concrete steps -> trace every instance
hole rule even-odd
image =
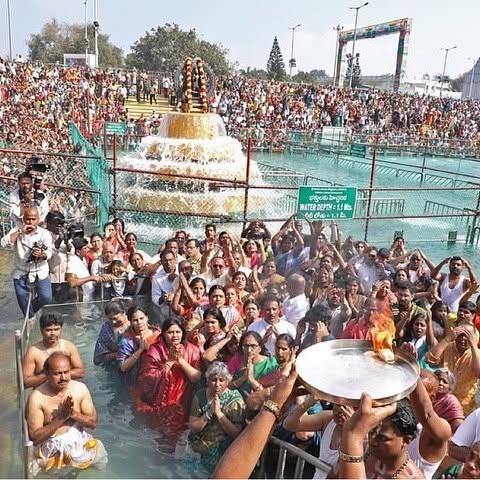
[[[126,101],[125,106],[128,110],[128,118],[138,119],[143,114],[144,118],[148,116],[153,112],[161,116],[167,112],[175,111],[177,107],[169,105],[169,99],[161,97],[157,97],[157,104],[153,103],[151,106],[148,100],[144,102],[137,103],[135,98],[131,97]],[[194,96],[192,100],[192,106],[191,113],[202,113],[200,99],[198,96]]]
[[[162,97],[157,97],[157,104],[150,105],[149,101],[142,102],[138,103],[135,98],[130,98],[126,101],[125,106],[128,110],[128,118],[132,118],[137,119],[143,114],[144,118],[148,116],[153,112],[157,113],[160,116],[167,112],[174,111],[176,108],[169,105],[169,100]]]

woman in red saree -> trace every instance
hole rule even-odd
[[[180,321],[172,318],[165,321],[158,341],[152,345],[144,355],[137,380],[138,384],[137,412],[153,414],[155,427],[164,434],[169,445],[173,448],[180,433],[186,428],[185,424],[188,419],[193,393],[193,384],[198,382],[201,377],[200,362],[200,349],[187,341],[184,329]]]

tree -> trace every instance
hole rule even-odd
[[[308,72],[300,71],[295,75],[294,75],[292,79],[294,82],[310,84],[322,83],[328,76],[324,70],[319,70],[315,69]]]
[[[246,70],[240,70],[240,75],[247,78],[259,80],[268,80],[268,73],[266,70],[248,67],[247,68]]]
[[[461,92],[463,89],[464,84],[467,77],[467,75],[470,80],[470,74],[471,70],[466,72],[465,72],[454,79],[450,80],[450,84],[452,91]]]
[[[55,18],[44,25],[39,33],[31,34],[27,44],[29,51],[29,57],[34,61],[38,61],[46,63],[63,63],[63,53],[69,53],[80,54],[85,52],[85,37],[84,26],[80,24],[73,24],[59,23]],[[108,34],[98,33],[99,67],[121,67],[123,64],[123,53],[121,49],[110,42]],[[93,53],[94,41],[94,27],[91,25],[87,27],[87,35],[89,43],[89,52]]]
[[[275,35],[272,47],[267,64],[267,70],[269,78],[275,80],[281,81],[286,79],[286,75],[285,66],[280,48],[278,42],[277,38]]]
[[[153,28],[137,40],[131,48],[132,53],[128,54],[126,61],[128,67],[135,67],[142,70],[175,71],[183,62],[187,56],[200,57],[210,66],[216,75],[227,75],[232,68],[227,59],[228,50],[220,44],[214,43],[199,39],[195,28],[188,31],[181,30],[177,24],[167,24]]]

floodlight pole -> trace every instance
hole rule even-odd
[[[340,31],[345,27],[338,25],[332,28],[337,31],[336,43],[335,50],[334,64],[333,77],[333,86],[336,86],[336,81],[337,61]]]
[[[8,25],[9,45],[9,55],[10,61],[13,61],[13,57],[12,38],[11,17],[11,15],[10,0],[7,0],[7,13]]]
[[[99,65],[99,61],[98,40],[98,9],[98,5],[97,0],[94,0],[94,37],[95,59],[95,66],[97,69]]]
[[[84,31],[85,41],[85,65],[87,65],[88,57],[88,37],[87,18],[87,0],[84,0],[84,4],[85,8],[84,7],[85,14],[84,25],[85,33]]]
[[[443,85],[444,81],[446,67],[448,54],[449,51],[458,47],[456,46],[451,46],[453,47],[446,48],[442,48],[440,49],[445,51],[444,63],[443,67],[443,71],[441,80],[441,84],[440,89],[439,98],[442,98]]]
[[[292,30],[292,33],[291,50],[290,63],[289,61],[290,67],[289,71],[290,81],[292,78],[292,71],[293,67],[292,62],[294,58],[293,56],[294,52],[294,39],[295,31],[299,26],[300,28],[301,24],[298,24],[294,27],[290,27],[288,28]]]
[[[365,3],[357,7],[349,7],[349,9],[354,10],[352,9],[356,10],[355,20],[354,31],[352,49],[352,63],[355,56],[355,45],[356,41],[357,31],[358,13],[360,9],[369,4],[369,2],[365,2]],[[350,88],[352,88],[353,70],[353,62],[350,70],[349,87]]]

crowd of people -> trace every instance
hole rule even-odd
[[[298,131],[314,134],[326,126],[345,127],[349,135],[364,134],[362,140],[369,144],[379,140],[383,143],[411,145],[439,144],[463,147],[477,147],[480,116],[480,104],[476,101],[455,100],[448,98],[438,98],[426,95],[412,95],[388,91],[339,89],[332,86],[320,86],[253,80],[240,77],[224,79],[217,83],[216,95],[212,102],[212,108],[222,116],[230,133],[234,135],[251,135],[260,143],[282,147],[289,132]]]
[[[87,136],[101,130],[104,122],[132,122],[134,127],[131,132],[143,136],[151,128],[158,126],[159,118],[146,118],[138,119],[130,118],[125,103],[127,98],[134,97],[138,102],[157,103],[157,94],[169,97],[173,90],[171,75],[132,71],[99,69],[75,66],[68,67],[27,62],[13,62],[0,58],[0,148],[10,148],[49,152],[65,152],[71,150],[68,126],[69,121],[76,122]]]
[[[479,459],[469,450],[479,439],[474,435],[478,414],[476,399],[480,369],[479,333],[480,321],[479,299],[471,300],[478,290],[477,276],[466,259],[452,256],[435,265],[421,249],[408,249],[400,236],[389,246],[370,245],[342,235],[337,224],[288,218],[278,232],[271,232],[263,220],[254,221],[237,236],[207,223],[203,239],[183,230],[175,232],[152,257],[138,248],[135,232],[127,232],[120,217],[108,222],[101,233],[66,230],[62,213],[33,206],[25,185],[18,204],[11,205],[17,224],[2,240],[2,245],[15,248],[14,284],[20,308],[33,325],[40,307],[55,301],[107,299],[106,319],[99,330],[92,365],[86,367],[75,346],[61,337],[63,318],[54,314],[44,314],[38,319],[43,339],[28,350],[24,360],[24,386],[34,388],[27,406],[27,418],[39,468],[104,465],[108,458],[101,442],[84,431],[96,425],[97,415],[87,387],[79,380],[86,369],[112,364],[124,379],[137,413],[146,417],[164,438],[163,448],[171,451],[187,428],[189,445],[203,467],[210,473],[258,428],[275,425],[274,434],[309,450],[340,476],[364,458],[344,435],[370,426],[369,455],[364,467],[370,478],[432,477],[438,469],[448,469],[448,475],[471,475],[480,472]],[[372,328],[379,312],[394,319],[396,345],[413,355],[422,369],[420,379],[410,397],[389,408],[381,419],[367,396],[357,412],[347,405],[331,404],[305,391],[294,395],[293,405],[286,402],[285,390],[296,375],[294,358],[306,347],[336,339],[372,339]],[[222,462],[216,475],[228,476],[234,462]],[[317,470],[314,477],[323,479],[328,473]],[[261,433],[252,451],[262,446]]]
[[[216,80],[216,93],[210,100],[210,110],[222,116],[230,134],[242,138],[251,135],[260,144],[282,149],[290,132],[298,131],[313,135],[326,126],[344,127],[350,135],[363,134],[363,141],[370,143],[379,137],[383,143],[394,144],[421,145],[427,142],[459,148],[473,148],[477,146],[480,116],[480,104],[474,100],[467,101],[374,90],[351,90],[324,86],[255,80],[242,77],[229,77]],[[68,122],[74,121],[80,124],[84,133],[94,139],[96,134],[101,134],[103,123],[109,121],[128,123],[128,134],[142,136],[157,133],[160,119],[158,114],[142,115],[138,118],[131,118],[125,103],[130,96],[138,102],[157,104],[157,94],[169,98],[176,97],[172,74],[155,74],[139,71],[109,70],[75,66],[67,67],[26,62],[11,62],[0,58],[0,147],[37,149],[47,151],[66,151],[69,145]]]
[[[276,436],[307,449],[328,466],[331,475],[377,478],[432,478],[437,471],[449,478],[480,478],[479,413],[476,402],[480,372],[480,305],[476,275],[466,258],[450,257],[435,265],[423,250],[407,247],[402,237],[395,238],[392,245],[371,245],[343,234],[337,224],[289,217],[277,232],[271,232],[263,220],[254,221],[241,232],[217,231],[217,224],[206,224],[203,238],[183,229],[173,233],[153,256],[138,248],[137,233],[126,231],[122,218],[112,218],[101,231],[86,234],[82,225],[72,225],[37,187],[31,174],[24,171],[10,197],[10,215],[14,226],[1,240],[1,246],[15,249],[13,283],[20,309],[32,327],[38,322],[43,339],[26,352],[23,369],[25,387],[33,387],[26,409],[29,434],[36,447],[35,461],[38,468],[103,466],[108,458],[101,441],[85,431],[96,427],[97,413],[87,386],[80,381],[86,369],[112,365],[124,380],[136,411],[164,436],[163,448],[171,451],[187,429],[189,445],[205,470],[216,477],[249,476],[272,428]],[[292,130],[316,131],[323,126],[344,126],[358,133],[477,140],[479,109],[477,103],[382,92],[357,91],[231,78],[219,81],[210,108],[223,116],[230,133],[247,128],[283,135]],[[129,131],[144,133],[158,127],[159,119],[136,122],[129,119],[124,99],[135,94],[138,101],[154,102],[161,85],[139,73],[0,61],[0,147],[58,151],[69,147],[67,121],[87,119],[88,126],[105,121],[126,121]],[[380,313],[394,320],[396,345],[414,356],[422,371],[411,397],[378,410],[366,394],[357,410],[342,404],[333,404],[298,388],[295,357],[311,345],[336,339],[372,340],[375,320]],[[81,357],[75,345],[62,337],[63,317],[53,314],[36,315],[47,304],[72,300],[87,302],[96,299],[108,301],[91,361]],[[316,470],[314,478],[326,478],[327,472]],[[368,434],[368,457],[364,451],[364,440]],[[162,94],[169,93],[162,81]]]

